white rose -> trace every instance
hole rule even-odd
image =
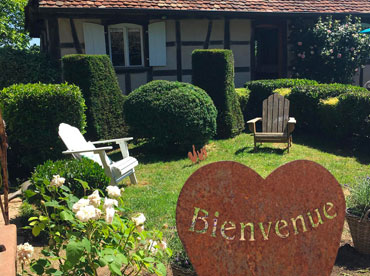
[[[88,199],[81,198],[78,202],[75,203],[72,207],[73,212],[77,213],[81,208],[89,205],[90,204],[90,200]]]
[[[60,187],[61,186],[65,183],[65,178],[61,177],[58,175],[53,175],[53,178],[50,183],[50,186]]]
[[[84,206],[80,208],[80,210],[76,213],[76,217],[83,222],[86,222],[91,219],[98,219],[100,215],[98,214],[100,213],[95,210],[100,210],[91,205],[87,205],[89,206]]]
[[[113,206],[118,206],[118,201],[114,199],[112,199],[105,197],[104,202],[103,208],[106,210],[108,208],[113,208]]]
[[[156,254],[158,250],[155,246],[157,246],[157,242],[150,239],[148,242],[149,242],[148,250],[149,250],[154,254]]]
[[[136,215],[137,216],[132,217],[132,221],[135,222],[136,226],[143,225],[146,220],[145,216],[143,215],[145,214],[140,213]]]
[[[112,198],[116,198],[121,196],[121,192],[119,188],[117,187],[119,186],[108,186],[106,189],[107,192],[109,197]]]
[[[109,208],[108,208],[104,211],[106,211],[105,220],[106,222],[110,224],[112,223],[114,218],[115,210],[115,209],[111,207]]]
[[[32,257],[34,250],[33,246],[31,245],[28,242],[17,246],[17,257],[19,262],[24,264],[29,263]]]
[[[96,190],[89,196],[88,195],[89,203],[95,207],[99,207],[101,202],[101,198],[99,194],[99,192],[100,191]]]

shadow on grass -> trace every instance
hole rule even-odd
[[[358,252],[350,245],[349,244],[345,244],[339,248],[337,256],[335,263],[335,265],[346,268],[348,270],[353,270],[366,269],[370,268],[370,257],[369,255],[365,255]]]
[[[342,143],[341,144],[333,142],[334,141],[327,138],[320,137],[316,135],[306,135],[300,133],[293,136],[293,143],[311,147],[327,153],[333,154],[344,157],[354,157],[360,163],[365,165],[370,164],[369,145],[362,143],[362,147],[359,143],[346,144]]]
[[[275,148],[269,147],[263,146],[265,147],[257,147],[257,148],[255,151],[253,147],[245,147],[240,149],[235,152],[235,155],[238,155],[246,153],[254,154],[263,153],[274,154],[279,155],[283,155],[286,150],[287,149]]]

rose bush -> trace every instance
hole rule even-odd
[[[128,212],[124,207],[123,190],[115,186],[107,186],[108,199],[100,190],[95,190],[88,197],[77,198],[66,185],[63,185],[65,180],[58,175],[54,175],[46,189],[49,191],[41,194],[42,215],[29,218],[31,231],[36,237],[42,231],[47,231],[49,235],[49,246],[41,251],[44,257],[30,261],[30,270],[38,275],[97,275],[97,268],[107,266],[112,275],[124,275],[129,271],[131,275],[137,275],[143,272],[155,273],[159,275],[166,275],[166,268],[163,262],[166,255],[171,255],[171,251],[167,246],[160,231],[144,231],[144,223],[146,219],[143,213],[129,217]],[[88,184],[80,180],[86,191],[90,191]],[[23,256],[28,261],[30,257],[29,250]],[[57,266],[51,264],[51,260],[58,260]],[[29,273],[23,270],[23,274]],[[38,181],[48,181],[44,179]]]
[[[302,20],[297,20],[291,24],[291,28],[290,41],[292,45],[291,51],[294,57],[294,61],[292,65],[293,76],[299,78],[306,78],[316,80],[320,82],[327,83],[337,82],[338,83],[352,83],[354,74],[357,72],[359,67],[364,66],[369,58],[370,48],[370,35],[359,33],[362,29],[360,17],[353,19],[349,16],[344,21],[334,20],[330,16],[323,19],[319,18],[316,24],[313,25]]]

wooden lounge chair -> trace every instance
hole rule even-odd
[[[290,103],[289,100],[278,94],[275,93],[263,101],[263,106],[262,117],[258,117],[247,122],[249,129],[254,135],[254,148],[256,151],[256,144],[259,142],[287,143],[288,153],[292,143],[292,133],[295,127],[296,122],[295,118],[289,116],[289,107]],[[256,132],[256,124],[258,121],[262,121],[262,132]]]
[[[108,140],[93,142],[87,142],[81,133],[77,128],[64,123],[59,124],[59,135],[68,149],[69,150],[63,152],[63,154],[72,154],[73,157],[77,159],[84,157],[88,158],[96,162],[103,167],[107,176],[111,178],[110,185],[116,185],[127,176],[129,176],[132,184],[137,184],[134,167],[138,165],[138,161],[133,157],[129,156],[129,153],[127,145],[127,141],[134,139],[132,137],[126,138]],[[119,145],[122,153],[122,160],[114,162],[106,155],[106,150],[112,150],[111,146],[96,148],[95,144],[113,143],[114,142]]]

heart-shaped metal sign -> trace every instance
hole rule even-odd
[[[310,276],[330,275],[335,261],[345,218],[345,202],[342,190],[335,178],[322,166],[311,161],[299,160],[281,166],[264,179],[251,169],[239,163],[226,161],[213,163],[200,168],[189,177],[182,189],[177,203],[176,218],[178,234],[196,271],[199,276],[244,276],[248,275],[269,276],[274,275],[285,276],[295,276],[299,275]]]

